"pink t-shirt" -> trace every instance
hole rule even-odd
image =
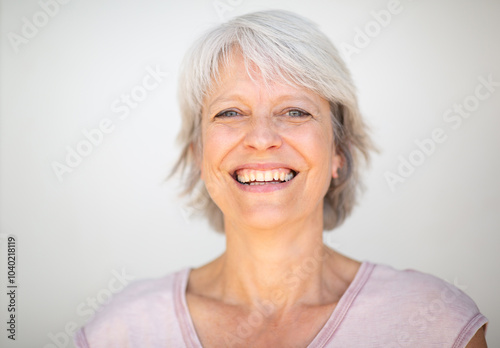
[[[487,323],[487,319],[481,314],[472,299],[456,287],[434,276],[411,270],[400,271],[384,265],[363,262],[354,279],[342,297],[328,320],[308,347],[388,347],[465,347],[477,330]],[[77,332],[74,339],[78,348],[115,347],[119,348],[146,347],[202,347],[198,338],[186,304],[185,292],[190,269],[187,268],[159,279],[138,281],[129,286],[109,303],[84,327]]]

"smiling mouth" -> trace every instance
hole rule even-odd
[[[294,170],[282,168],[277,168],[279,169],[265,170],[243,169],[235,171],[233,174],[233,178],[238,182],[244,185],[256,185],[279,184],[284,183],[293,179],[298,173]]]

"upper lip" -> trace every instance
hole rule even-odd
[[[297,172],[297,170],[287,164],[281,163],[248,163],[239,166],[234,169],[233,172],[234,173],[242,169],[264,170],[280,169],[279,168],[289,169],[294,171]]]

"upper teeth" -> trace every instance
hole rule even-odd
[[[277,169],[264,171],[256,170],[251,170],[246,169],[238,171],[237,176],[238,181],[242,183],[260,183],[278,181],[287,181],[291,180],[294,176],[293,172],[289,170],[283,169]]]

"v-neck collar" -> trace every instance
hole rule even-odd
[[[350,308],[352,303],[369,278],[376,264],[364,261],[360,266],[353,280],[335,307],[327,321],[312,341],[307,348],[318,348],[323,347],[329,342]],[[195,330],[193,321],[189,312],[186,299],[186,290],[191,268],[186,268],[178,272],[174,282],[174,291],[173,295],[174,299],[176,315],[178,319],[184,341],[189,348],[203,348]]]

